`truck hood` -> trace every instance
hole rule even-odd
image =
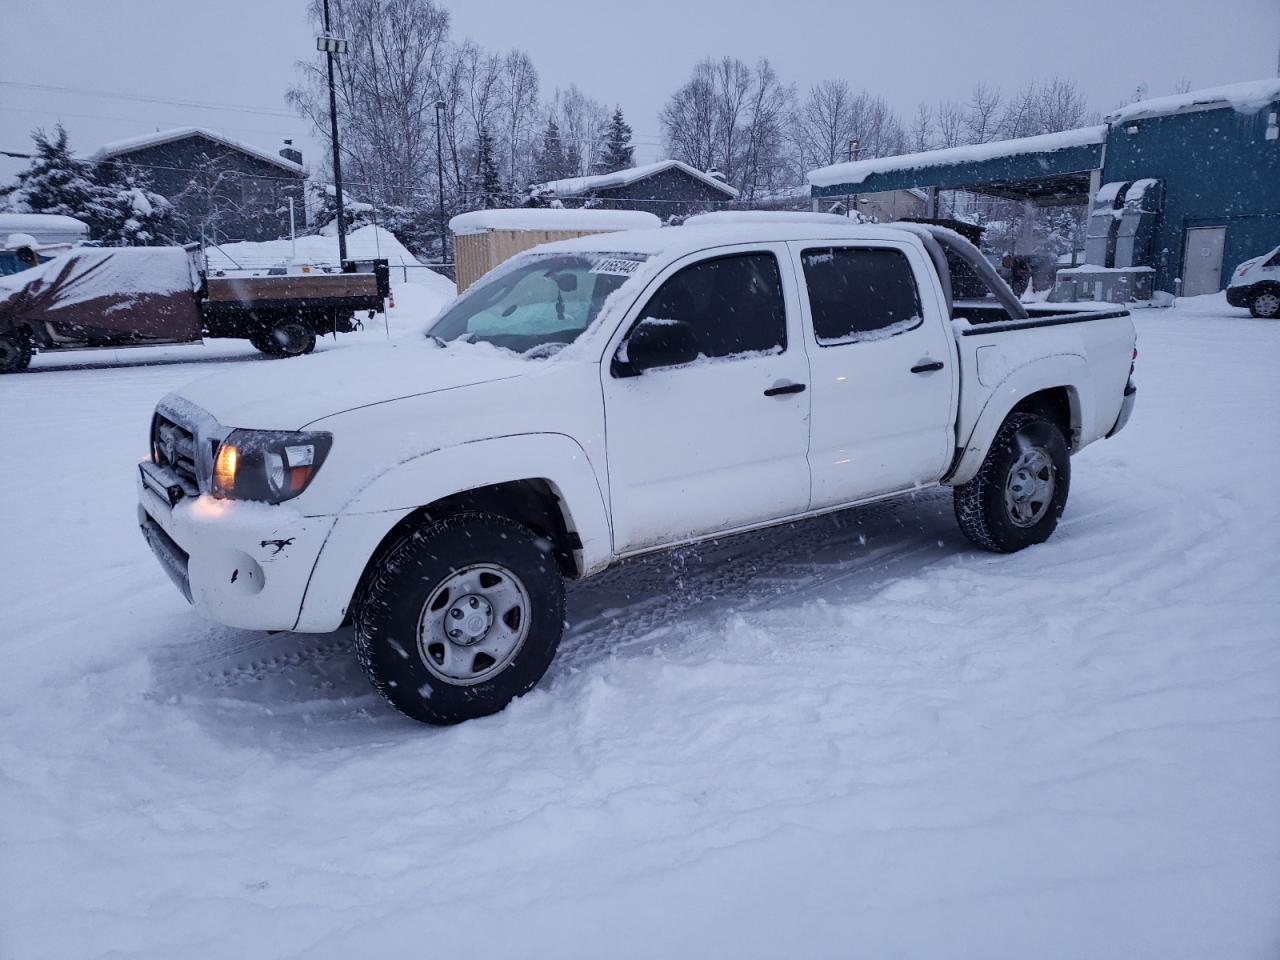
[[[325,417],[387,401],[524,375],[548,361],[526,360],[514,354],[483,345],[462,344],[439,347],[428,341],[406,341],[376,346],[344,348],[301,358],[244,363],[233,370],[197,380],[171,395],[200,407],[227,427],[296,430]]]

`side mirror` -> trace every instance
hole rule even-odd
[[[691,326],[683,321],[650,319],[641,320],[633,329],[612,363],[612,370],[615,376],[624,377],[637,376],[645,370],[690,363],[701,355],[701,347]]]

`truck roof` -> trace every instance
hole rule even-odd
[[[552,252],[575,253],[602,252],[678,256],[712,247],[738,244],[798,241],[890,240],[920,245],[921,241],[912,231],[887,225],[871,226],[808,221],[780,222],[773,220],[754,221],[745,217],[737,222],[660,228],[591,235],[542,245],[535,249],[540,253]]]

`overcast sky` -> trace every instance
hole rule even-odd
[[[599,101],[621,104],[635,131],[640,161],[660,155],[658,110],[701,56],[730,54],[748,60],[767,55],[783,79],[803,88],[831,76],[882,95],[907,118],[920,100],[960,99],[980,80],[1011,90],[1030,80],[1060,75],[1074,78],[1099,111],[1114,107],[1145,83],[1151,97],[1171,92],[1184,79],[1197,87],[1275,76],[1280,45],[1280,0],[918,0],[851,3],[847,0],[792,0],[767,13],[765,4],[662,0],[623,4],[575,3],[570,0],[451,2],[455,37],[470,37],[489,49],[526,48],[539,70],[544,93],[573,81]],[[294,60],[317,56],[303,0],[61,0],[42,3],[0,0],[0,149],[26,151],[31,128],[64,122],[78,151],[88,154],[106,141],[176,126],[207,126],[261,147],[277,149],[283,137],[295,137],[309,159],[320,149],[304,123],[289,112],[282,97],[295,76]],[[24,164],[0,157],[0,179],[8,180]]]

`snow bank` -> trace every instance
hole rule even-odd
[[[862,183],[869,175],[983,161],[1020,155],[1055,151],[1079,146],[1102,144],[1108,128],[1104,125],[1083,128],[1023,138],[887,157],[835,164],[817,169],[806,174],[811,186],[822,187]]]
[[[1240,113],[1253,114],[1280,100],[1280,77],[1209,88],[1136,102],[1125,106],[1105,117],[1108,122],[1115,124],[1123,124],[1131,121],[1168,115],[1202,107],[1228,106]]]
[[[450,220],[449,229],[456,235],[476,234],[492,230],[553,231],[587,231],[610,232],[661,227],[661,220],[653,214],[645,212],[584,209],[563,209],[521,208],[474,211],[458,215]]]
[[[230,243],[207,247],[208,270],[252,270],[287,265],[293,257],[291,240],[287,239],[268,241]],[[379,226],[369,225],[350,232],[347,237],[348,260],[387,259],[392,266],[422,267],[421,262],[390,232]],[[296,238],[296,262],[305,264],[338,266],[339,262],[337,236],[312,235]]]
[[[738,190],[725,182],[678,160],[667,159],[606,174],[569,178],[537,184],[530,187],[530,192],[536,196],[568,198],[599,190],[612,189],[628,185],[671,169],[677,169],[698,180],[721,191],[730,199],[738,197]]]

